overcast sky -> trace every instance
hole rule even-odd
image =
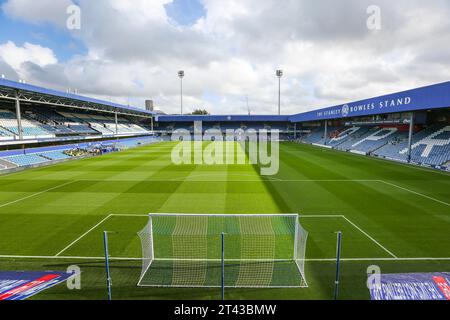
[[[184,104],[187,112],[197,108],[205,108],[213,114],[247,114],[246,95],[252,114],[268,114],[277,112],[278,82],[274,72],[278,67],[284,70],[282,81],[282,113],[291,114],[426,85],[450,80],[450,1],[444,0],[242,0],[0,0],[0,73],[13,80],[24,79],[29,83],[62,90],[75,87],[82,94],[142,107],[146,98],[153,99],[157,107],[169,113],[179,112],[179,82],[177,70],[185,69],[184,88]],[[75,3],[81,8],[81,28],[73,31],[67,28],[67,7]],[[372,30],[367,27],[368,14],[366,9],[371,5],[377,5],[381,10],[381,30]]]

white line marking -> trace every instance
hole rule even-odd
[[[350,220],[343,215],[341,216],[349,223],[362,233],[371,240],[375,243],[381,248],[393,257],[396,258],[398,257],[382,245],[376,240],[363,230]]]
[[[392,183],[381,180],[378,180],[378,181],[383,183],[409,192],[423,197],[448,206],[450,206],[450,203],[445,202],[431,197],[426,195],[400,186]]]
[[[301,215],[300,213],[299,218],[342,218],[342,215]]]
[[[437,260],[444,261],[450,260],[450,258],[434,258],[430,257],[420,258],[399,258],[381,244],[367,233],[346,217],[343,215],[299,215],[299,218],[342,218],[371,240],[394,258],[343,258],[342,261],[368,261],[372,260],[387,261],[401,260],[406,261],[430,261]],[[150,215],[140,214],[110,214],[75,240],[54,256],[31,256],[9,255],[0,255],[0,258],[19,258],[42,259],[50,259],[54,258],[61,259],[85,259],[89,260],[100,259],[104,259],[104,257],[94,257],[72,256],[60,256],[61,253],[65,251],[74,244],[105,221],[113,216],[124,217],[147,217]],[[112,260],[142,260],[142,258],[124,257],[111,257]],[[335,258],[325,258],[323,259],[305,259],[305,261],[335,261]]]
[[[315,180],[307,179],[290,179],[266,178],[262,177],[259,179],[250,179],[238,180],[228,179],[231,177],[223,177],[226,178],[222,180],[218,180],[206,179],[196,180],[187,178],[159,179],[146,179],[147,182],[243,182],[241,183],[250,182],[263,182],[267,181],[274,182],[380,182],[380,180],[374,180],[358,179],[354,180],[348,179],[319,179]],[[132,182],[137,181],[142,181],[137,179],[129,180],[130,179],[122,180],[118,180],[110,179],[112,180],[105,179],[101,180],[91,179],[80,179],[76,181],[103,182],[109,182],[113,181],[117,182],[128,181]],[[215,175],[205,175],[206,177]]]
[[[411,258],[406,257],[386,258],[378,257],[376,258],[341,258],[341,260],[346,261],[400,261],[450,261],[450,257],[409,257]],[[308,258],[310,259],[305,259],[305,261],[315,262],[316,261],[320,262],[323,261],[336,261],[336,258]]]
[[[59,252],[54,256],[56,257],[58,256],[69,248],[90,232],[100,225],[105,221],[111,217],[112,215],[110,214],[104,218],[99,222],[79,237],[73,241]]]
[[[32,256],[10,255],[0,255],[0,259],[53,259],[66,259],[70,260],[70,259],[91,260],[103,260],[105,259],[104,255],[103,257],[88,256]],[[110,259],[115,260],[142,260],[142,258],[128,257],[110,257]]]
[[[194,174],[189,175],[184,178],[185,179],[179,178],[168,179],[171,181],[203,181],[205,180],[195,180],[195,178],[210,177],[215,177],[219,176],[224,178],[224,180],[216,180],[221,182],[224,181],[228,181],[228,177],[250,177],[255,179],[249,180],[237,180],[240,181],[262,181],[262,177],[257,174],[245,174],[222,172],[224,173],[215,172],[214,173]],[[279,180],[280,179],[269,177],[266,178],[271,179],[275,179]],[[209,181],[211,180],[207,180],[205,181]]]
[[[343,218],[354,227],[375,243],[385,251],[389,254],[395,258],[397,258],[397,256],[383,246],[377,241],[363,230],[343,215],[299,215],[299,218]],[[86,235],[112,216],[125,217],[147,217],[150,215],[138,214],[110,214],[102,220],[82,235],[54,256],[60,256],[61,253],[65,251],[74,244]],[[174,215],[165,213],[167,214],[160,214],[163,215]]]
[[[378,182],[378,180],[368,179],[311,179],[279,179],[275,181],[286,182]]]
[[[448,176],[450,175],[448,172],[442,170],[424,167],[413,163],[409,163],[399,160],[384,158],[377,157],[373,156],[361,155],[333,148],[334,149],[326,149],[317,145],[316,147],[321,148],[325,151],[334,151],[337,153],[345,154],[351,156],[365,157],[369,159],[382,162],[386,162],[399,165],[410,168],[416,169],[430,173],[435,173],[443,175]],[[287,153],[296,154],[307,153],[304,151],[286,151]],[[303,143],[299,144],[300,145],[307,145],[311,146],[313,145]]]
[[[149,214],[110,214],[110,216],[127,217],[149,217]]]
[[[248,262],[292,262],[296,260],[290,259],[225,259],[225,261],[230,262],[237,262],[241,261]],[[156,258],[151,261],[190,261],[194,262],[203,261],[220,262],[223,260],[221,259],[203,259],[199,258],[195,259],[191,259],[185,258],[187,259],[181,258]]]
[[[386,258],[374,257],[376,258],[341,258],[341,261],[353,261],[357,262],[372,261],[450,261],[450,257],[424,257]],[[65,260],[63,259],[72,260],[104,260],[106,257],[84,256],[37,256],[15,255],[0,255],[0,259],[58,259]],[[303,260],[307,262],[332,262],[336,261],[336,258],[308,258]],[[110,260],[123,260],[138,261],[144,258],[128,257],[110,257]]]
[[[375,261],[450,261],[450,257],[441,257],[443,258],[435,257],[437,258],[429,257],[418,257],[406,258],[402,258],[396,257],[398,258],[342,258],[339,260],[344,261],[354,262]],[[335,262],[337,258],[308,258],[304,260],[307,262]]]
[[[62,187],[75,182],[79,180],[73,180],[51,188],[41,191],[25,197],[12,201],[5,203],[0,205],[0,208],[16,203],[39,195],[55,189]]]
[[[342,218],[345,220],[355,228],[358,230],[371,240],[394,258],[397,258],[397,256],[383,246],[377,241],[363,230],[343,215],[300,215],[299,218]]]

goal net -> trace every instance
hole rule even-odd
[[[142,271],[138,286],[173,287],[221,287],[222,273],[224,271],[224,286],[239,288],[291,287],[307,287],[304,270],[304,263],[307,232],[300,226],[298,214],[262,215],[252,215],[165,214],[150,214],[148,224],[139,233],[142,246]],[[224,241],[222,245],[222,233]]]

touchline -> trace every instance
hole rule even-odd
[[[179,143],[172,149],[171,156],[172,162],[177,165],[203,164],[208,165],[241,165],[245,164],[258,165],[260,168],[260,174],[266,176],[277,174],[279,169],[279,130],[256,129],[227,129],[224,136],[221,130],[216,128],[205,130],[204,135],[202,128],[202,121],[194,122],[194,133],[192,136],[190,131],[186,129],[178,129],[173,132],[170,139]],[[204,141],[209,143],[204,145]]]

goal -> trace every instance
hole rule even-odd
[[[142,243],[142,272],[137,286],[172,287],[210,287],[259,288],[307,287],[304,269],[304,262],[307,233],[300,224],[298,214],[214,214],[150,214],[148,224],[138,233]]]

